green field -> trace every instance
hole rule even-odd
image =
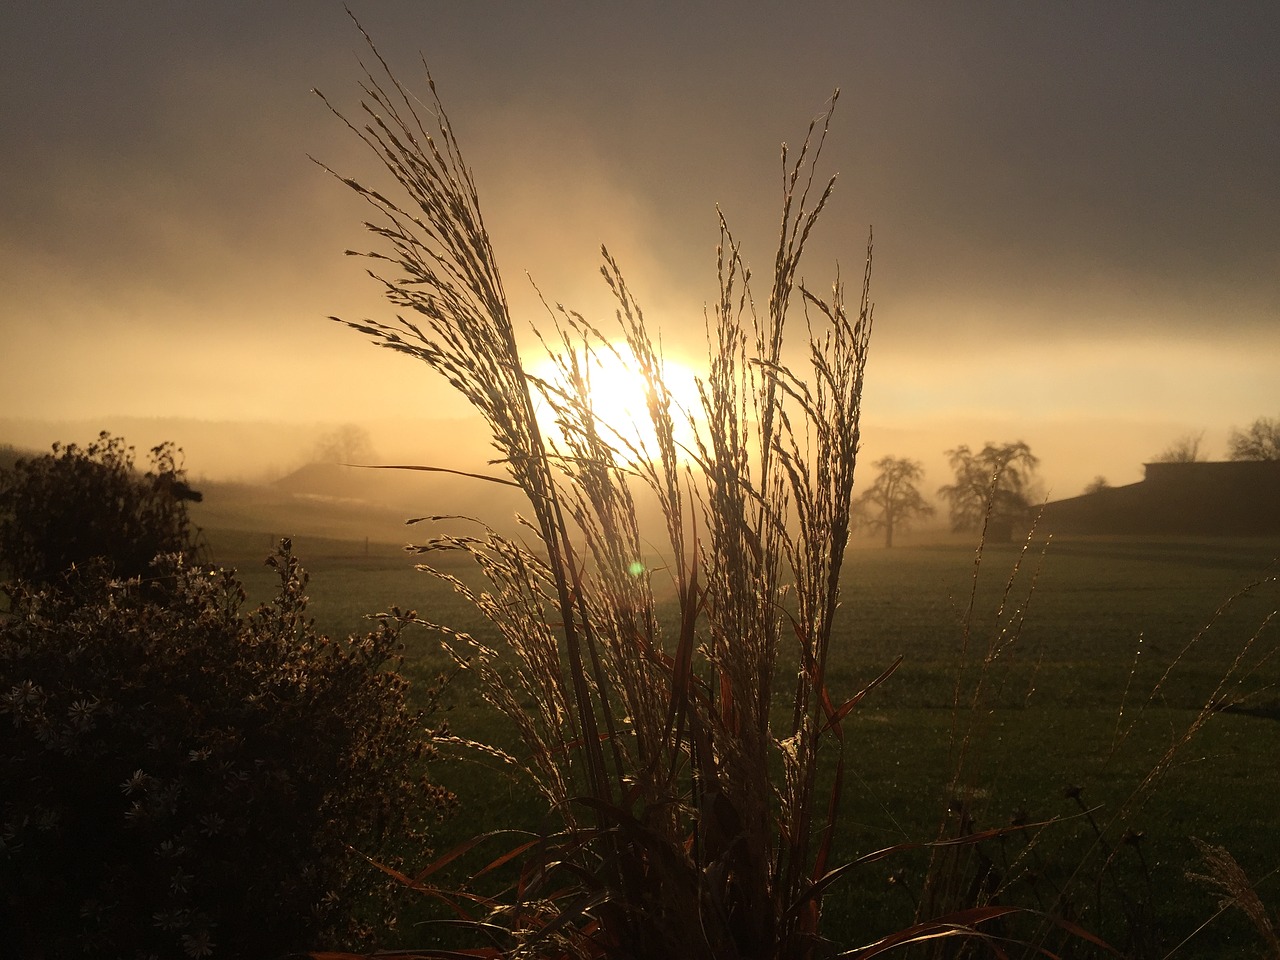
[[[843,586],[844,641],[833,651],[828,677],[834,698],[848,697],[901,655],[902,666],[847,723],[841,854],[846,860],[892,845],[933,839],[955,793],[952,776],[961,742],[968,762],[960,791],[973,830],[1006,825],[1017,814],[1053,825],[964,848],[955,868],[963,873],[986,861],[1009,883],[1009,896],[1026,906],[1051,905],[1054,890],[1074,881],[1072,898],[1084,923],[1131,951],[1143,946],[1126,940],[1135,929],[1149,955],[1164,956],[1218,909],[1216,894],[1184,876],[1198,865],[1193,836],[1230,849],[1270,905],[1280,902],[1280,822],[1276,799],[1280,791],[1280,625],[1259,628],[1280,603],[1276,582],[1264,582],[1220,611],[1227,599],[1274,572],[1279,541],[1073,538],[1021,550],[1008,544],[987,548],[974,579],[974,543],[957,540],[849,552]],[[484,624],[392,544],[299,536],[294,547],[311,574],[312,613],[325,631],[360,631],[365,615],[397,606],[456,628],[483,633]],[[827,931],[850,944],[870,941],[910,921],[929,854],[915,849],[858,867],[826,899]],[[461,813],[441,828],[438,850],[481,830],[507,826],[537,827],[541,813],[528,790],[472,756],[439,762],[435,777],[461,797]],[[215,561],[240,568],[253,599],[269,595],[268,536],[204,522]],[[448,687],[441,705],[453,734],[510,747],[513,739],[464,674]],[[1173,956],[1250,956],[1259,941],[1233,910],[1215,921]],[[423,687],[450,664],[435,635],[421,628],[408,634],[407,671]],[[1194,737],[1163,760],[1188,729],[1208,717]],[[1123,844],[1125,830],[1140,831],[1142,840]],[[1063,793],[1069,784],[1080,788],[1080,803]],[[1163,773],[1144,788],[1153,768]],[[957,830],[955,806],[947,830]]]

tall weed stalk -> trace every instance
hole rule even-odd
[[[511,850],[520,875],[503,899],[447,893],[432,868],[407,880],[446,900],[464,919],[494,938],[489,953],[637,957],[810,957],[822,951],[821,908],[842,790],[842,723],[866,690],[836,703],[825,677],[849,525],[865,366],[872,323],[870,240],[858,293],[851,303],[839,276],[823,296],[798,282],[801,258],[835,183],[816,174],[829,117],[813,121],[799,150],[783,149],[782,217],[767,302],[758,308],[738,245],[722,216],[718,260],[719,297],[707,314],[708,368],[700,383],[701,411],[679,410],[664,381],[664,356],[615,260],[604,250],[601,273],[617,304],[609,333],[563,306],[549,309],[542,339],[559,375],[537,378],[526,365],[472,177],[428,72],[426,103],[403,88],[370,43],[377,66],[366,71],[360,119],[344,120],[399,184],[394,197],[339,176],[372,206],[370,272],[398,312],[395,322],[343,321],[381,346],[423,361],[468,400],[488,425],[505,476],[492,479],[520,487],[529,505],[522,539],[478,523],[474,536],[438,535],[412,548],[425,557],[440,549],[469,553],[485,578],[483,589],[424,564],[472,602],[502,637],[494,646],[440,626],[449,651],[479,675],[485,695],[519,730],[518,764],[530,775],[561,827]],[[592,402],[589,359],[621,340],[643,376],[653,443],[644,444],[596,415]],[[657,503],[662,522],[656,551],[639,521],[641,500]],[[801,367],[786,345],[798,321],[806,344]],[[834,783],[821,783],[818,771],[834,753]],[[677,442],[686,421],[695,421],[695,440]],[[674,613],[657,600],[663,591],[674,594]],[[537,413],[551,410],[554,430]],[[789,707],[775,711],[780,689]]]

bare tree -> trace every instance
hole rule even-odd
[[[931,516],[937,511],[932,505],[926,502],[916,486],[923,475],[922,465],[916,460],[886,456],[874,464],[879,471],[872,485],[854,501],[855,521],[861,526],[884,531],[886,548],[892,547],[895,529],[902,529],[915,519]]]
[[[315,463],[345,463],[349,464],[368,463],[376,458],[371,438],[368,430],[354,423],[347,423],[325,433],[317,440],[313,455]]]
[[[1205,459],[1201,451],[1203,436],[1203,431],[1197,434],[1189,433],[1176,439],[1151,462],[1160,463],[1184,463],[1199,462]]]
[[[1236,461],[1280,461],[1280,418],[1259,417],[1245,430],[1232,429],[1229,439],[1229,459]]]
[[[999,445],[988,442],[980,452],[974,453],[966,444],[945,452],[955,475],[955,483],[939,487],[939,495],[949,502],[952,529],[956,531],[980,529],[986,516],[1006,522],[1023,518],[1029,513],[1032,479],[1039,462],[1023,440]]]

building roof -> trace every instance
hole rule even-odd
[[[1039,527],[1051,533],[1102,534],[1186,534],[1220,536],[1280,534],[1280,461],[1232,461],[1226,462],[1146,463],[1144,481],[1045,504]]]

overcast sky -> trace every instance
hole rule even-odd
[[[1206,452],[1222,457],[1228,429],[1280,409],[1280,3],[812,3],[718,2],[612,3],[352,0],[351,6],[405,81],[420,82],[419,51],[427,59],[479,185],[483,207],[516,309],[537,316],[526,271],[549,298],[593,313],[608,306],[595,269],[601,242],[619,258],[647,315],[674,350],[698,351],[703,305],[715,296],[716,205],[724,211],[760,274],[768,273],[780,199],[779,143],[797,143],[837,86],[842,90],[824,160],[839,185],[804,275],[813,287],[827,287],[836,261],[856,276],[868,228],[874,225],[876,326],[866,402],[866,452],[914,454],[934,468],[944,447],[1023,438],[1043,454],[1048,482],[1066,496],[1099,472],[1124,483],[1178,433],[1204,431]],[[0,418],[90,418],[116,415],[300,421],[358,421],[456,412],[426,371],[323,319],[386,315],[348,247],[364,247],[361,205],[308,159],[309,154],[359,178],[372,162],[310,91],[313,86],[347,109],[357,105],[362,40],[337,1],[169,2],[15,0],[0,7],[0,315],[4,326]]]

